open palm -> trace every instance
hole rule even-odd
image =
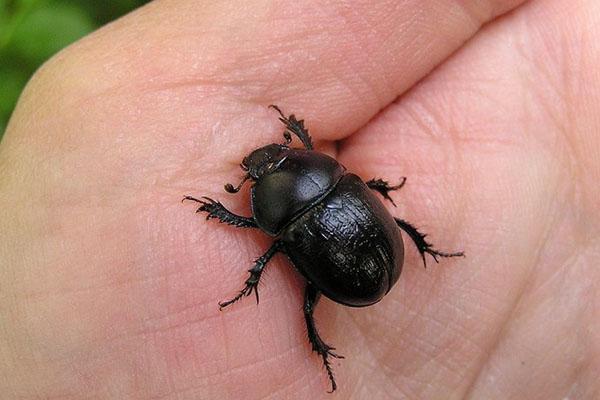
[[[600,396],[600,271],[600,187],[600,74],[600,3],[594,0],[470,1],[393,1],[330,4],[279,2],[199,2],[162,0],[155,2],[89,36],[55,57],[34,77],[19,104],[0,148],[0,210],[2,237],[0,251],[0,390],[10,398],[220,399],[249,398],[458,399],[592,399]],[[364,178],[409,179],[401,191],[392,194],[398,206],[389,211],[421,228],[440,250],[464,250],[468,258],[445,259],[424,269],[411,241],[405,240],[407,255],[401,280],[379,304],[355,310],[324,300],[315,313],[323,338],[347,358],[334,364],[339,389],[331,396],[321,362],[308,346],[302,313],[303,282],[284,257],[277,255],[262,278],[260,306],[250,297],[220,313],[217,304],[239,291],[253,260],[267,249],[272,239],[260,233],[208,222],[180,203],[182,195],[209,195],[240,214],[249,215],[248,189],[235,195],[225,193],[222,185],[242,177],[238,165],[244,155],[260,145],[281,141],[281,127],[269,105],[274,103],[304,119],[318,147]]]

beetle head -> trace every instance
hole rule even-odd
[[[247,173],[237,187],[234,187],[230,184],[225,185],[225,190],[231,193],[236,193],[239,191],[246,180],[251,179],[255,181],[264,175],[277,169],[282,162],[286,159],[286,154],[289,149],[286,145],[270,144],[255,150],[245,157],[239,166]]]
[[[248,172],[249,177],[254,180],[258,180],[262,176],[267,173],[274,171],[286,158],[285,154],[289,148],[285,145],[271,144],[255,150],[243,159],[241,166],[244,170]]]

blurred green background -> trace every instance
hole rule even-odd
[[[0,0],[0,139],[2,138],[5,128],[19,95],[29,78],[41,64],[59,50],[102,25],[146,3],[148,0],[39,0]]]

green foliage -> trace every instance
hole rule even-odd
[[[94,29],[94,25],[90,17],[81,9],[74,5],[61,4],[43,5],[32,10],[21,22],[13,32],[7,51],[17,57],[37,65],[43,62],[66,45],[75,41]]]
[[[113,0],[109,1],[75,0],[0,0],[0,139],[4,131],[8,119],[25,84],[34,71],[46,60],[61,49],[102,25],[144,4],[148,0]]]

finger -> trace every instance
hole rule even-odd
[[[387,385],[417,390],[413,382],[427,381],[432,389],[421,397],[435,398],[451,391],[461,398],[588,397],[597,387],[597,365],[590,350],[598,340],[597,335],[577,332],[599,317],[590,304],[598,304],[598,247],[594,242],[600,222],[597,210],[598,185],[591,184],[600,178],[598,105],[600,101],[600,79],[595,68],[600,59],[600,47],[594,39],[598,30],[599,3],[591,1],[538,1],[529,4],[485,30],[427,79],[340,147],[340,159],[350,168],[360,169],[364,176],[408,176],[407,185],[396,196],[400,215],[426,228],[430,239],[453,248],[463,245],[468,257],[429,273],[418,268],[417,254],[407,243],[409,258],[397,291],[367,316],[354,318],[365,337],[384,335],[383,339],[374,341],[364,365],[382,365],[394,376],[405,377]],[[378,368],[372,372],[373,379],[381,374]]]
[[[104,136],[126,131],[152,135],[221,134],[240,138],[260,136],[261,128],[276,126],[264,106],[270,103],[282,104],[287,112],[303,113],[318,137],[332,139],[348,135],[457,49],[484,23],[520,4],[519,0],[458,1],[453,0],[360,2],[346,3],[300,2],[260,3],[217,2],[200,6],[196,1],[157,1],[103,29],[70,48],[47,65],[35,80],[41,86],[48,101],[43,104],[22,100],[14,119],[33,110],[41,117],[34,128],[44,131],[51,116],[84,112],[89,126],[98,125]],[[268,117],[266,125],[255,119],[261,113]]]

